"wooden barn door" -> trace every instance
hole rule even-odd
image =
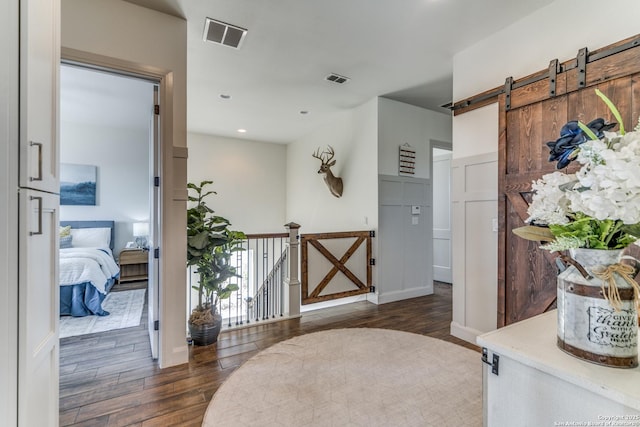
[[[561,128],[567,121],[576,119],[585,122],[600,117],[610,121],[616,121],[606,106],[595,93],[596,87],[613,101],[621,112],[626,129],[634,129],[640,114],[640,73],[640,51],[636,38],[623,41],[612,46],[589,53],[584,48],[574,60],[561,64],[553,61],[548,69],[517,82],[509,78],[498,96],[499,106],[499,208],[498,327],[504,326],[544,312],[555,307],[557,269],[554,257],[549,252],[538,248],[539,244],[522,239],[513,234],[512,230],[525,224],[528,205],[531,199],[531,182],[556,169],[554,163],[547,162],[549,151],[544,142],[557,139]],[[578,165],[571,164],[568,172],[576,170]]]

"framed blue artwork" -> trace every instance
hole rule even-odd
[[[96,206],[96,189],[97,167],[90,165],[66,164],[62,163],[60,166],[60,205],[81,205]]]

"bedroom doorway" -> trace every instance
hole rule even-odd
[[[119,277],[103,301],[109,307],[121,306],[129,310],[124,316],[125,320],[116,322],[116,316],[94,317],[94,325],[87,337],[95,337],[104,326],[95,327],[95,323],[117,325],[123,334],[133,336],[135,329],[147,331],[148,354],[152,359],[158,359],[159,283],[159,263],[154,254],[160,240],[160,193],[158,184],[160,149],[159,82],[142,76],[71,61],[62,61],[60,76],[60,171],[78,166],[88,166],[94,173],[94,204],[65,204],[60,207],[60,220],[84,222],[99,220],[113,221],[112,254],[120,270]],[[142,342],[131,348],[140,356],[147,353],[139,351]],[[123,362],[133,357],[123,352]],[[113,337],[120,332],[111,332]]]

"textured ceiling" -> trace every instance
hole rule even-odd
[[[451,101],[453,55],[526,15],[552,2],[552,0],[328,0],[127,0],[131,3],[187,19],[188,25],[188,131],[283,143],[293,141],[329,120],[333,115],[353,108],[377,96],[382,96],[447,114],[440,106]],[[249,29],[240,50],[203,42],[203,31],[206,16]],[[336,85],[323,80],[331,72],[352,78],[345,85]],[[223,100],[220,94],[231,95],[231,99]],[[238,134],[239,127],[248,130],[245,134]]]

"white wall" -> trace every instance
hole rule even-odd
[[[211,196],[208,203],[217,214],[231,220],[232,228],[247,233],[280,233],[285,232],[284,224],[289,222],[285,214],[286,206],[286,193],[287,145],[274,144],[193,133],[188,133],[189,152],[188,167],[188,181],[199,184],[202,180],[212,180],[214,184],[208,187],[218,193]]]
[[[498,104],[494,103],[466,113],[453,117],[452,123],[453,147],[452,158],[457,159],[471,157],[483,154],[497,152],[498,130]]]
[[[453,136],[454,140],[452,184],[452,213],[453,317],[451,327],[451,334],[474,343],[476,335],[496,329],[497,309],[497,234],[493,230],[493,218],[497,219],[497,149],[484,154],[482,147],[490,146],[498,140],[498,104],[492,104],[454,118]]]
[[[300,233],[311,233],[376,229],[378,224],[377,213],[377,140],[377,98],[356,108],[339,114],[323,126],[300,140],[287,146],[287,205],[286,214],[287,222],[293,221],[301,225]],[[330,144],[335,150],[336,165],[332,167],[332,172],[343,179],[344,190],[341,198],[336,198],[330,193],[318,171],[321,162],[311,156],[320,147],[323,151]]]
[[[494,221],[497,217],[497,152],[453,160],[452,165],[453,190],[452,195],[452,222],[454,226],[452,230],[453,262],[453,317],[451,325],[451,334],[474,343],[476,335],[496,329],[497,308],[497,230],[494,230]]]
[[[376,240],[378,251],[376,266],[377,276],[375,297],[369,299],[378,303],[384,303],[433,294],[434,289],[433,281],[432,208],[432,191],[430,179],[403,176],[379,175],[379,234]],[[420,208],[420,214],[413,214],[412,209],[414,205]]]
[[[379,98],[378,169],[379,175],[398,175],[398,166],[399,146],[408,143],[416,150],[416,161],[415,178],[430,178],[431,153],[430,140],[436,140],[446,142],[452,141],[451,120],[450,115],[440,113],[413,106],[384,98]]]
[[[187,26],[184,20],[137,6],[120,0],[62,0],[62,21],[61,32],[63,49],[73,49],[105,63],[146,70],[150,74],[162,76],[161,92],[162,144],[161,162],[162,226],[160,269],[160,348],[159,361],[161,368],[188,362],[188,348],[186,344],[186,267],[186,111]]]
[[[430,171],[431,167],[431,141],[451,142],[451,116],[383,98],[379,98],[378,109],[379,118],[378,129],[378,170],[380,186],[379,195],[380,226],[385,226],[386,230],[380,229],[380,239],[375,239],[380,259],[376,270],[380,281],[376,283],[376,300],[382,303],[429,294],[433,293],[432,196]],[[392,179],[398,176],[399,147],[406,142],[416,150],[415,176]],[[411,205],[420,205],[422,210],[420,215],[411,215]],[[403,255],[397,258],[398,253]]]
[[[377,230],[378,224],[377,191],[377,123],[378,119],[377,106],[378,102],[375,98],[354,109],[338,113],[313,132],[287,146],[286,199],[286,222],[294,222],[301,225],[300,234],[344,231]],[[343,194],[341,198],[337,198],[331,194],[323,179],[323,175],[317,173],[321,163],[311,155],[318,149],[326,150],[328,145],[332,146],[335,152],[336,165],[332,167],[333,174],[343,179]],[[304,306],[308,309],[365,299],[369,294],[337,300],[327,303],[320,303]],[[373,270],[373,283],[377,281],[377,270]],[[373,254],[376,255],[376,238],[373,242]]]
[[[453,99],[457,101],[476,94],[502,85],[508,76],[518,79],[548,67],[549,61],[556,58],[562,62],[575,57],[579,49],[585,47],[593,50],[640,33],[640,3],[636,0],[611,0],[605,4],[597,0],[556,0],[556,1],[455,55],[453,60],[454,72]],[[473,157],[486,154],[495,156],[498,148],[498,110],[495,104],[453,118],[453,157],[460,164],[473,163]],[[475,260],[469,260],[463,265],[457,264],[454,258],[454,319],[469,327],[468,332],[473,329],[480,330],[495,322],[496,315],[494,302],[483,299],[475,299],[467,292],[455,297],[456,285],[464,285],[463,290],[487,288],[486,275],[472,273],[479,267]],[[497,250],[488,252],[486,242],[482,237],[491,238],[484,223],[480,230],[473,227],[465,229],[465,218],[472,218],[477,215],[488,216],[487,207],[484,203],[481,211],[476,212],[471,208],[467,209],[466,216],[454,218],[453,228],[464,234],[457,238],[464,246],[457,249],[471,253],[483,255],[483,266],[496,266],[492,269],[497,271]],[[462,338],[474,341],[472,334],[462,334]],[[611,12],[611,19],[602,16],[603,10]],[[464,271],[465,283],[456,282]],[[497,287],[496,282],[488,289],[493,293]],[[474,326],[464,319],[474,318]]]
[[[60,220],[112,220],[116,222],[115,229],[114,255],[118,254],[128,241],[134,241],[132,226],[134,222],[148,221],[150,209],[149,197],[151,184],[149,168],[149,136],[147,131],[83,124],[65,121],[60,122],[60,163],[93,165],[97,167],[97,183],[96,206],[76,206],[64,205],[60,207]]]

